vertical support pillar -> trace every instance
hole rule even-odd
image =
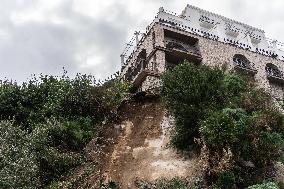
[[[158,73],[162,73],[165,72],[166,68],[166,65],[165,52],[161,50],[157,50],[156,53],[156,69]]]
[[[164,33],[164,29],[159,25],[158,25],[154,28],[155,36],[155,45],[160,47],[164,47],[164,42],[165,38]]]
[[[159,73],[163,73],[165,70],[166,69],[166,65],[165,52],[161,50],[157,50],[156,53],[156,68],[158,72]],[[155,46],[158,47],[165,47],[165,36],[163,27],[159,25],[156,25],[156,27],[154,27],[155,37],[156,41]]]
[[[123,54],[120,55],[121,59],[121,65],[123,68],[124,64],[124,61],[125,55]]]
[[[144,69],[144,60],[141,59],[141,69],[140,71],[141,73]]]
[[[140,32],[136,31],[135,30],[134,36],[135,34],[136,42],[136,46],[137,46],[139,42],[139,38]]]

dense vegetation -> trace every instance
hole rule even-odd
[[[252,81],[248,78],[244,78],[233,73],[227,73],[223,70],[218,68],[210,68],[204,65],[197,65],[186,62],[170,70],[164,74],[162,96],[165,103],[170,112],[174,115],[176,122],[175,131],[172,138],[172,144],[179,149],[190,151],[190,150],[195,149],[199,150],[203,161],[205,176],[208,183],[219,188],[243,188],[254,184],[261,183],[267,179],[266,175],[273,166],[273,164],[281,158],[283,146],[284,132],[284,117],[274,105],[273,98],[263,90],[255,87]],[[259,185],[251,188],[264,188]]]
[[[28,82],[21,85],[8,81],[2,81],[0,84],[0,182],[0,188],[43,188],[55,183],[59,179],[70,171],[74,167],[81,164],[85,159],[83,151],[84,147],[94,136],[98,135],[101,124],[116,119],[116,111],[129,87],[127,83],[122,83],[116,79],[110,80],[102,84],[98,84],[92,76],[82,75],[78,74],[74,79],[70,79],[65,73],[62,77],[44,76],[35,77]]]
[[[284,118],[281,112],[276,108],[272,97],[263,90],[255,87],[251,80],[218,68],[211,68],[204,65],[197,65],[186,62],[165,73],[163,78],[162,98],[170,113],[174,115],[176,123],[171,143],[177,148],[186,151],[196,150],[200,153],[205,174],[204,179],[194,181],[175,178],[169,181],[159,180],[154,183],[139,182],[140,188],[199,188],[204,185],[210,185],[216,188],[244,188],[250,186],[251,189],[278,188],[277,184],[272,182],[273,178],[268,173],[273,172],[273,164],[284,159],[282,154],[284,141]],[[65,73],[62,77],[44,76],[35,77],[26,83],[19,85],[10,81],[0,81],[0,188],[60,188],[64,185],[70,188],[76,188],[76,184],[63,182],[62,178],[75,168],[86,161],[84,150],[87,143],[102,132],[102,125],[117,120],[117,110],[129,89],[129,84],[113,79],[100,84],[91,76],[78,74],[74,79],[68,78]],[[116,184],[112,183],[102,184],[102,188],[115,188]]]

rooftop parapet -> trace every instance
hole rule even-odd
[[[146,35],[154,25],[156,23],[164,24],[170,27],[174,27],[180,30],[188,32],[192,34],[225,43],[244,49],[284,61],[284,43],[279,42],[275,40],[269,39],[265,36],[265,31],[254,27],[225,17],[199,8],[188,4],[181,14],[179,14],[165,10],[162,6],[153,21],[148,25],[146,29],[146,33],[137,33],[133,36],[131,40],[127,45],[124,51],[121,56],[122,63],[122,67],[126,66],[133,55],[137,50],[144,40]]]

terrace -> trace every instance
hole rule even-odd
[[[166,61],[172,63],[172,65],[175,65],[182,61],[187,60],[191,62],[197,62],[197,63],[201,62],[202,58],[198,47],[198,39],[178,33],[168,30],[165,29],[164,32],[165,36],[164,45],[164,50],[166,54]]]

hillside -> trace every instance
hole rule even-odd
[[[283,152],[284,118],[279,105],[271,95],[262,89],[255,86],[253,81],[248,78],[216,68],[185,62],[162,75],[163,86],[160,93],[155,95],[144,92],[133,93],[133,89],[129,83],[114,79],[97,84],[92,76],[80,75],[73,79],[63,76],[58,78],[51,76],[43,76],[22,85],[6,81],[0,84],[0,152],[0,187],[5,189],[16,188],[44,188],[57,189],[61,188],[108,189],[120,188],[125,189],[167,189],[193,188],[248,189],[283,188],[284,177]]]
[[[194,186],[196,182],[199,182],[201,188],[208,188],[203,180],[202,182],[203,174],[202,159],[195,151],[185,154],[174,149],[170,144],[170,137],[174,124],[174,119],[168,115],[166,110],[160,99],[155,97],[154,99],[144,98],[138,100],[132,100],[124,104],[119,111],[119,120],[116,124],[106,125],[107,129],[104,136],[107,143],[99,147],[93,140],[88,144],[86,150],[90,155],[90,159],[99,163],[99,170],[95,170],[101,174],[90,174],[89,176],[81,186],[88,186],[91,188],[103,187],[97,182],[100,178],[109,187],[108,183],[114,183],[113,188],[129,188],[133,189],[156,188],[168,188],[167,184],[173,181],[177,182],[171,187],[179,188],[177,183],[182,183],[182,187],[190,188]],[[283,164],[279,163],[275,165],[276,171],[274,174],[279,181],[284,181],[284,168]],[[98,150],[104,155],[98,159]]]

